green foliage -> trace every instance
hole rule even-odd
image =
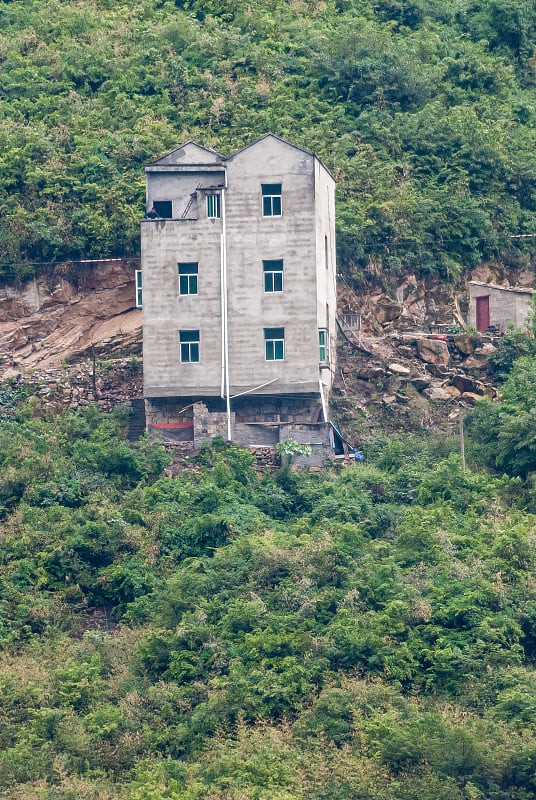
[[[345,800],[349,797],[398,800],[534,797],[534,659],[536,652],[536,607],[533,515],[525,511],[527,492],[520,482],[462,470],[451,441],[398,437],[367,443],[367,464],[314,474],[284,469],[260,476],[253,470],[251,455],[218,440],[176,478],[163,477],[164,451],[146,441],[133,448],[124,441],[124,414],[105,415],[92,408],[46,420],[1,420],[4,514],[1,542],[0,645],[3,651],[0,684],[0,792],[13,797],[155,799],[201,800],[212,794],[227,798]],[[513,417],[532,402],[529,370],[521,387],[522,362],[506,383],[502,404]]]
[[[536,361],[533,357],[525,356],[516,360],[502,388],[501,402],[495,403],[485,399],[479,403],[469,423],[469,432],[475,446],[475,455],[479,460],[496,470],[503,471],[509,475],[525,478],[536,470]]]
[[[505,379],[514,365],[515,361],[523,356],[536,356],[536,340],[533,334],[518,329],[514,329],[507,332],[504,336],[499,339],[496,352],[491,355],[488,364],[493,378]]]
[[[0,164],[0,241],[3,253],[0,274],[11,278],[32,275],[37,262],[138,254],[138,223],[144,209],[143,165],[190,137],[228,153],[269,129],[315,151],[337,175],[339,266],[359,283],[367,283],[370,269],[387,283],[408,270],[437,274],[450,281],[484,258],[499,258],[507,265],[525,265],[532,260],[530,241],[510,239],[510,234],[533,229],[535,218],[534,74],[533,65],[534,16],[530,0],[490,0],[483,4],[465,0],[454,9],[438,2],[381,2],[287,3],[280,0],[250,4],[183,1],[95,3],[85,0],[73,5],[62,0],[2,4],[0,11]]]
[[[306,457],[311,455],[312,449],[311,445],[299,443],[292,439],[288,439],[283,442],[278,443],[276,446],[276,451],[282,456],[286,456],[291,458],[294,456],[302,456]]]

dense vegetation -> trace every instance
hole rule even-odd
[[[500,403],[481,402],[467,425],[469,470],[462,470],[455,440],[405,437],[365,442],[366,464],[311,475],[288,469],[257,475],[249,454],[217,442],[177,478],[165,477],[166,451],[147,441],[125,442],[126,410],[104,416],[97,408],[47,417],[20,387],[0,390],[0,795],[15,800],[488,800],[531,800],[536,794],[536,416],[535,345],[532,337],[514,331],[503,339],[492,366],[504,379]],[[439,0],[215,1],[5,0],[0,6],[0,275],[29,275],[39,262],[138,253],[138,220],[143,211],[143,164],[189,137],[227,153],[270,129],[318,153],[339,179],[339,246],[342,267],[362,282],[373,272],[388,282],[410,268],[450,278],[485,258],[515,266],[531,262],[531,244],[509,236],[535,230],[535,17],[533,0]]]
[[[79,1],[53,0],[0,1],[0,237],[3,275],[29,274],[37,262],[138,253],[138,221],[143,211],[144,164],[190,137],[227,153],[270,130],[320,154],[339,180],[339,246],[341,266],[362,281],[373,273],[388,281],[406,270],[420,270],[450,279],[484,259],[500,259],[510,266],[531,261],[532,240],[511,240],[511,235],[536,231],[535,55],[536,17],[533,0],[459,0],[456,4],[427,0],[260,0],[255,3],[219,0]]]
[[[176,479],[163,475],[168,456],[157,444],[125,442],[125,410],[106,416],[95,408],[43,419],[32,415],[22,389],[5,389],[0,396],[1,509],[0,570],[0,795],[16,800],[312,800],[528,800],[536,794],[536,671],[536,495],[531,478],[536,470],[534,442],[529,470],[500,464],[500,474],[462,470],[454,441],[413,437],[368,442],[366,464],[314,474],[293,472],[285,465],[274,473],[256,474],[249,453],[216,442]],[[500,413],[521,418],[535,381],[520,362],[509,374],[501,406],[481,405],[480,415]],[[476,427],[469,449],[470,462],[485,456]]]

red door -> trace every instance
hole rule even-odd
[[[476,326],[478,331],[485,332],[490,325],[489,296],[476,297]]]

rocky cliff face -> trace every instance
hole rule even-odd
[[[335,388],[331,403],[333,415],[349,436],[358,444],[360,437],[381,431],[390,433],[400,430],[421,431],[426,429],[447,432],[456,426],[460,415],[480,398],[496,396],[497,390],[490,380],[489,359],[496,351],[499,339],[467,331],[464,326],[468,293],[409,276],[389,295],[379,288],[363,294],[355,292],[343,278],[339,285],[339,315],[360,314],[362,325],[359,333],[341,329],[339,333],[339,349]],[[495,283],[505,279],[483,265],[473,278]],[[516,285],[530,283],[535,276],[528,274],[515,277]]]
[[[65,363],[81,360],[92,351],[107,355],[141,353],[142,311],[135,308],[134,261],[114,261],[69,268],[65,265],[50,274],[19,285],[5,285],[0,288],[0,369],[6,377],[15,372],[37,371],[57,368]]]
[[[448,429],[462,407],[473,404],[477,398],[496,394],[487,374],[487,362],[495,347],[492,339],[465,332],[452,333],[456,325],[462,331],[463,296],[438,285],[428,285],[410,275],[390,296],[381,290],[358,294],[342,279],[339,284],[338,314],[361,314],[362,332],[339,331],[339,352],[332,406],[336,418],[348,435],[358,437],[376,431]],[[63,266],[55,272],[24,284],[0,286],[0,375],[5,380],[22,381],[34,387],[36,412],[44,407],[74,408],[96,401],[106,408],[143,395],[141,362],[142,328],[141,310],[135,309],[135,261],[113,261],[77,268]],[[433,336],[429,330],[438,324],[449,325],[449,334]]]

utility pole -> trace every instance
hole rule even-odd
[[[464,427],[464,409],[460,404],[458,417],[459,421],[460,450],[462,467],[462,471],[466,471],[465,450]]]

